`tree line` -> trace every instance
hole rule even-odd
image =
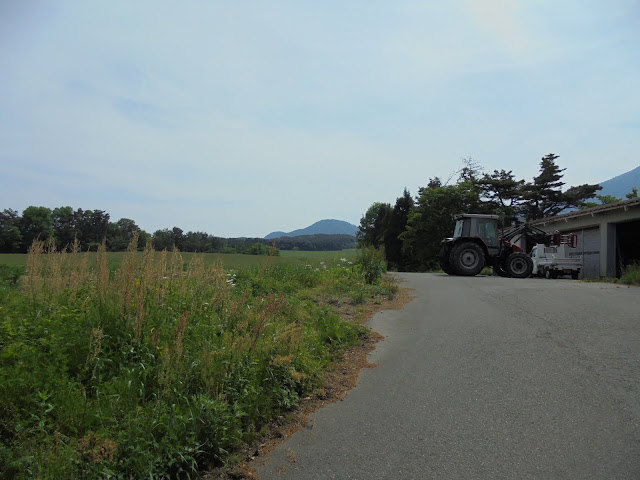
[[[152,235],[140,228],[132,219],[122,218],[114,222],[110,221],[110,214],[103,210],[89,210],[77,209],[67,206],[52,209],[41,206],[28,206],[21,214],[11,209],[6,209],[0,212],[0,253],[26,253],[35,239],[53,241],[58,251],[64,250],[77,242],[81,251],[95,251],[103,241],[108,251],[125,251],[136,234],[140,250],[150,241],[156,250],[173,250],[174,247],[183,252],[226,253],[252,254],[256,255],[277,254],[279,250],[340,250],[346,248],[355,248],[355,237],[346,235],[314,235],[267,240],[260,238],[222,238],[198,231],[185,232],[178,227],[157,230]]]
[[[556,162],[559,156],[551,153],[541,158],[539,174],[530,182],[519,179],[510,171],[503,170],[484,173],[482,167],[471,159],[466,159],[455,181],[443,181],[437,177],[430,179],[426,186],[420,188],[415,199],[405,187],[402,197],[397,198],[395,205],[379,202],[372,204],[361,219],[357,236],[359,246],[383,247],[389,268],[400,271],[422,271],[438,267],[437,257],[442,239],[452,236],[454,224],[453,214],[462,213],[482,213],[498,215],[500,227],[507,227],[528,221],[556,215],[569,209],[583,208],[599,204],[589,199],[598,199],[602,204],[621,200],[608,196],[597,196],[601,186],[586,184],[562,190],[565,184],[562,180],[565,169],[560,168]],[[637,196],[637,188],[626,197]]]

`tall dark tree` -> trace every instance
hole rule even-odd
[[[123,218],[115,222],[109,222],[107,230],[107,237],[106,246],[111,251],[125,251],[136,233],[140,233],[140,229],[136,224],[134,220]],[[139,247],[140,242],[138,242]]]
[[[540,174],[530,183],[525,184],[522,189],[524,202],[521,208],[521,212],[527,221],[556,215],[568,208],[574,208],[581,207],[588,199],[593,198],[602,187],[598,185],[590,185],[586,184],[569,188],[566,192],[562,191],[563,182],[562,181],[564,169],[560,168],[555,161],[559,156],[552,153],[542,158],[540,165]]]
[[[402,196],[397,199],[395,205],[390,213],[388,223],[384,235],[384,245],[385,255],[389,269],[403,271],[406,269],[406,258],[402,251],[403,240],[399,237],[406,229],[409,213],[414,206],[414,202],[408,190],[405,188]]]
[[[183,243],[183,250],[187,252],[208,252],[213,251],[212,244],[212,238],[207,233],[203,232],[194,232],[190,231],[184,236]]]
[[[173,227],[172,232],[173,238],[173,242],[175,246],[178,250],[184,250],[184,235],[183,230],[177,227]]]
[[[0,253],[17,253],[22,251],[23,238],[20,228],[21,222],[21,218],[16,210],[6,209],[2,212],[0,212]]]
[[[39,239],[43,241],[47,241],[53,237],[53,218],[51,209],[40,206],[28,206],[22,213],[20,224],[20,228],[23,240],[22,250],[26,252],[35,239]]]
[[[479,196],[479,190],[470,181],[466,180],[454,185],[443,185],[438,178],[433,178],[426,187],[421,188],[415,205],[409,213],[406,230],[400,237],[403,241],[403,253],[409,261],[407,267],[412,270],[426,270],[437,266],[437,256],[443,239],[452,236],[454,222],[453,215],[460,213],[482,213],[482,208]]]
[[[154,232],[152,236],[152,243],[154,249],[160,251],[165,250],[170,251],[174,248],[173,236],[171,232],[167,229],[162,229]]]
[[[485,174],[479,181],[479,185],[482,193],[482,197],[488,202],[494,213],[500,215],[500,222],[505,226],[510,226],[516,221],[519,205],[522,200],[522,188],[525,183],[524,180],[517,180],[511,171],[502,170],[496,170],[491,174]]]
[[[63,250],[72,245],[77,236],[76,219],[73,208],[69,206],[60,207],[54,208],[52,212],[53,220],[53,232],[58,250]]]
[[[100,210],[86,210],[78,209],[75,213],[75,220],[78,237],[83,249],[96,250],[99,245],[106,239],[110,215],[104,211]]]
[[[165,229],[156,231],[153,235],[152,240],[154,249],[159,250],[166,250],[170,251],[176,248],[179,250],[183,250],[184,235],[182,230],[177,227],[173,227],[172,230]]]
[[[377,202],[371,205],[360,221],[360,225],[356,234],[359,246],[370,246],[378,248],[384,246],[384,237],[388,224],[389,219],[392,209],[389,203],[383,203]]]

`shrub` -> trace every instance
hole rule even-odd
[[[363,247],[358,252],[356,264],[360,273],[367,284],[373,284],[377,283],[386,271],[386,263],[384,259],[384,254],[382,250],[371,247]]]

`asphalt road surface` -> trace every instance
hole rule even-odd
[[[373,318],[369,325],[386,337],[368,358],[380,366],[362,370],[357,386],[343,401],[327,406],[311,416],[309,424],[271,453],[256,470],[261,480],[380,479],[494,479],[559,478],[640,479],[640,288],[560,279],[508,279],[497,277],[459,277],[435,274],[397,274],[403,285],[414,289],[415,298],[400,311],[384,311]]]

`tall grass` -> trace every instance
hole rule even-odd
[[[333,268],[273,263],[229,273],[218,264],[205,265],[201,256],[191,256],[187,265],[181,252],[135,251],[136,238],[117,267],[110,263],[103,244],[93,262],[75,246],[68,252],[57,252],[54,246],[35,241],[29,253],[25,274],[19,281],[4,281],[0,286],[0,478],[193,478],[202,467],[223,461],[231,450],[258,435],[270,418],[289,409],[321,384],[322,372],[342,346],[355,342],[367,332],[359,325],[343,321],[327,307],[318,306],[312,299],[319,293],[354,291],[370,288],[380,292],[383,287],[366,285],[361,276],[346,265]]]

